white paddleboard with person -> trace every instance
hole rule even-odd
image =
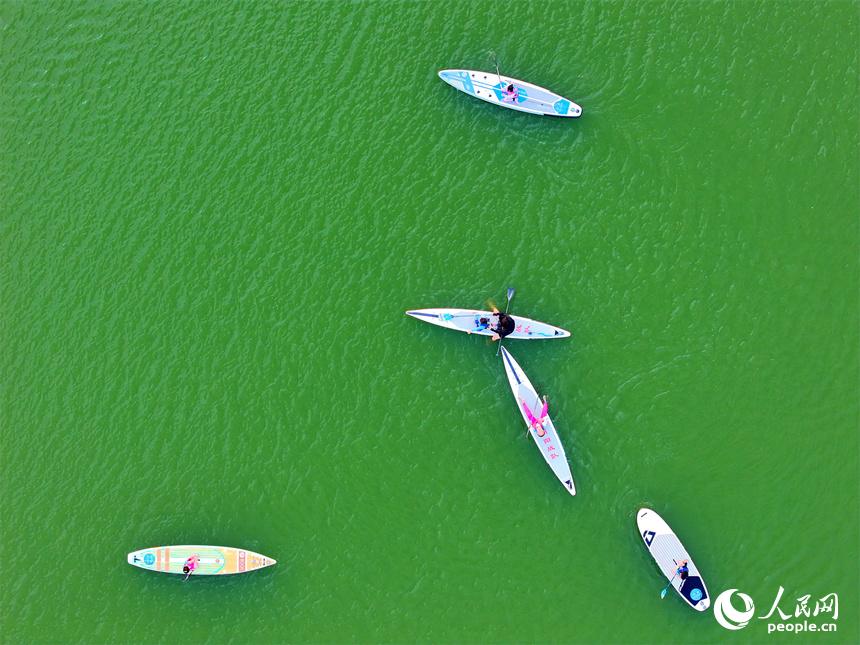
[[[476,98],[511,109],[532,114],[563,117],[579,117],[582,113],[582,108],[571,100],[544,88],[525,81],[501,75],[498,70],[498,66],[493,56],[497,73],[460,69],[439,70],[438,74],[441,79],[453,87]]]
[[[690,606],[699,611],[705,611],[711,605],[707,589],[699,571],[684,546],[670,527],[655,511],[642,507],[637,513],[637,523],[639,534],[662,573],[670,581],[662,591],[661,598],[665,597],[669,587],[673,587]]]
[[[536,390],[518,364],[505,347],[501,347],[504,366],[509,383],[521,414],[537,447],[557,478],[571,495],[575,495],[576,491],[570,468],[564,449],[553,422],[548,413],[548,403],[546,397],[540,398]]]

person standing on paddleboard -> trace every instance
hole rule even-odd
[[[503,100],[508,101],[516,102],[518,98],[518,90],[513,84],[509,84],[504,91],[504,95]]]
[[[518,397],[518,398],[529,420],[530,426],[536,430],[538,437],[544,437],[546,433],[544,426],[545,421],[548,411],[548,404],[546,395],[543,396],[543,406],[539,417],[535,417],[522,397]]]
[[[197,559],[197,554],[188,558],[185,563],[183,567],[183,571],[186,575],[185,581],[191,574],[196,569]]]
[[[493,317],[497,318],[497,323],[490,328],[495,332],[491,340],[494,341],[499,340],[511,334],[515,329],[515,323],[512,317],[507,314],[508,313],[499,312],[497,308],[493,307]]]

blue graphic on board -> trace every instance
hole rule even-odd
[[[440,73],[440,77],[441,77],[448,82],[457,87],[456,83],[462,84],[462,90],[468,93],[474,94],[475,90],[471,79],[467,71],[445,71]]]
[[[643,534],[643,538],[647,546],[650,547],[656,534],[655,533],[654,531],[645,531]]]
[[[470,93],[474,93],[474,87],[468,73],[466,72],[460,72],[459,76],[464,88],[464,90]]]
[[[555,102],[553,105],[554,110],[559,114],[567,114],[570,106],[570,102],[566,99],[562,99]]]
[[[151,553],[146,553],[143,560],[146,565],[148,566],[152,566],[155,562],[155,556]]]
[[[690,595],[691,599],[696,602],[702,599],[702,591],[697,588],[691,591]]]

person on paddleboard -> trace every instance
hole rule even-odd
[[[475,317],[475,329],[466,332],[470,335],[474,332],[478,332],[486,330],[490,328],[490,322],[488,318],[484,317]]]
[[[516,102],[518,98],[518,90],[513,84],[509,84],[504,91],[504,96],[503,100],[508,101]]]
[[[186,575],[185,581],[193,573],[196,568],[197,560],[197,554],[188,558],[185,562],[183,567],[183,571]]]
[[[515,323],[512,317],[506,313],[500,312],[494,306],[492,317],[497,319],[496,325],[491,326],[491,330],[495,332],[491,340],[494,341],[502,339],[512,333],[515,329]]]
[[[518,397],[519,400],[525,412],[530,424],[530,428],[534,428],[536,430],[538,437],[543,437],[546,433],[544,426],[548,411],[548,405],[547,398],[544,394],[543,401],[543,406],[539,417],[535,417],[522,397]]]
[[[681,583],[680,588],[682,588],[689,574],[688,564],[688,560],[684,559],[682,562],[678,563],[678,568],[675,574],[681,579]]]

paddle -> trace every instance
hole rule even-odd
[[[513,287],[509,287],[507,291],[507,303],[505,311],[505,314],[507,314],[510,302],[514,294],[515,290]],[[499,341],[499,345],[496,356],[499,356],[500,351],[502,344],[502,339],[500,335]]]
[[[475,312],[472,312],[464,314],[440,314],[437,316],[443,320],[449,320],[454,318],[465,317],[470,317],[475,316]]]
[[[497,77],[498,75],[500,85],[503,85],[500,75],[496,57],[494,53],[492,55],[493,63],[497,72]]]
[[[678,575],[678,571],[676,570],[675,574],[673,576],[670,580],[668,585],[662,590],[661,595],[661,599],[665,598],[665,596],[674,579]],[[673,561],[677,566],[677,561],[673,559]]]
[[[507,301],[505,313],[507,313],[509,305],[510,302],[514,294],[515,290],[513,287],[509,287],[507,291]]]
[[[662,590],[661,595],[661,599],[665,598],[666,592],[667,594],[668,589],[672,584],[672,582],[677,575],[677,572],[670,580],[668,585]]]

